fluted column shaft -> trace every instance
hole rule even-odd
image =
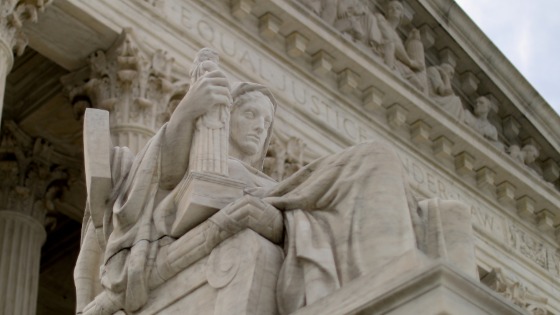
[[[20,315],[35,314],[36,310],[38,289],[41,247],[46,238],[46,232],[42,224],[37,220],[29,215],[13,211],[0,211],[0,314]]]

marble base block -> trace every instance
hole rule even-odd
[[[314,314],[333,315],[365,314],[404,315],[416,314],[429,315],[467,315],[526,314],[526,311],[513,304],[481,283],[476,279],[466,275],[447,263],[440,261],[435,261],[416,268],[405,270],[401,273],[394,273],[387,271],[395,276],[389,279],[384,275],[366,275],[331,295],[311,305],[298,310],[294,315],[310,315]],[[380,277],[386,280],[377,281]]]
[[[220,209],[243,196],[244,183],[222,176],[210,173],[190,172],[186,180],[183,181],[176,196],[177,214],[177,218],[172,228],[172,235],[176,237],[180,237],[187,231],[201,223],[207,219]]]

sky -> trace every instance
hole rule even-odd
[[[555,110],[560,114],[560,38],[552,34],[558,34],[560,27],[560,0],[455,0],[459,5],[494,43],[501,51]]]

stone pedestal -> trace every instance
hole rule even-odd
[[[526,311],[508,301],[475,279],[460,272],[448,264],[440,261],[424,263],[422,267],[409,269],[399,273],[392,265],[385,275],[366,275],[331,295],[314,304],[299,310],[293,315],[313,315],[317,314],[330,315],[366,314],[407,315],[413,314],[432,315],[464,315],[527,314]],[[399,264],[398,260],[395,265]]]
[[[45,240],[46,234],[44,227],[40,222],[28,215],[10,211],[0,211],[0,314],[24,315],[28,314],[30,315],[35,314],[38,288],[41,247]]]

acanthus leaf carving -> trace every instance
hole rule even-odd
[[[150,54],[142,47],[133,30],[126,28],[111,48],[106,51],[95,51],[88,59],[88,67],[66,76],[62,80],[72,104],[77,118],[81,120],[87,106],[106,110],[111,112],[111,127],[115,145],[128,146],[136,153],[147,140],[168,118],[172,109],[176,106],[177,100],[185,95],[188,85],[173,78],[171,73],[174,60],[166,51],[160,49]],[[140,143],[135,146],[132,142]]]
[[[16,211],[30,216],[47,226],[53,227],[56,222],[54,215],[56,211],[55,202],[59,200],[66,186],[69,177],[67,169],[56,162],[56,154],[51,144],[40,138],[32,138],[23,131],[12,121],[5,121],[0,142],[0,171],[2,179],[0,183],[0,198],[1,210]]]
[[[0,2],[0,10],[1,14],[0,19],[0,40],[9,46],[18,56],[22,54],[28,42],[27,38],[22,29],[25,22],[37,22],[38,18],[38,12],[42,12],[53,0],[17,0],[15,1],[4,1]]]

